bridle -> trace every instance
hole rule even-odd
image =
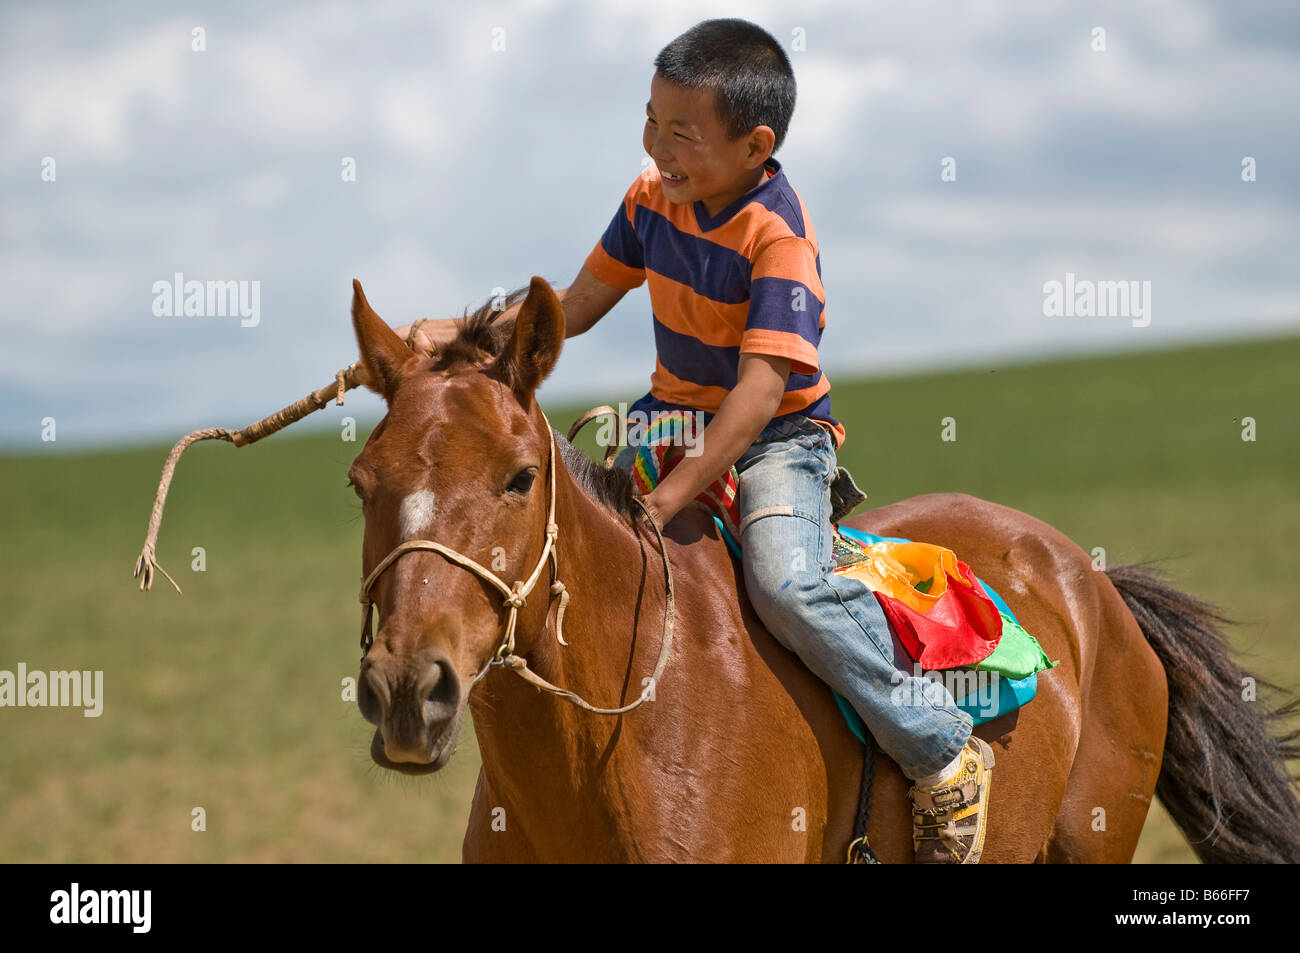
[[[438,542],[429,540],[411,540],[400,543],[375,567],[362,583],[359,599],[363,607],[361,642],[364,658],[373,643],[371,589],[383,571],[406,553],[417,550],[431,550],[489,582],[502,594],[509,611],[502,639],[493,655],[471,681],[470,689],[494,667],[501,666],[513,671],[538,688],[559,696],[585,710],[601,715],[615,715],[629,712],[652,698],[671,650],[675,622],[673,581],[666,545],[660,527],[640,498],[633,497],[633,502],[645,513],[656,536],[663,562],[665,585],[664,623],[660,651],[655,667],[640,696],[631,704],[611,709],[594,707],[575,693],[552,684],[528,668],[526,660],[514,653],[518,613],[535,587],[548,560],[552,566],[554,582],[550,586],[550,597],[560,597],[556,620],[556,638],[561,645],[567,645],[562,632],[563,617],[570,595],[563,582],[558,580],[555,463],[557,453],[553,432],[543,413],[550,442],[550,456],[548,464],[549,501],[544,549],[530,576],[509,586],[496,574],[472,559]]]

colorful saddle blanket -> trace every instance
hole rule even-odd
[[[1025,631],[1000,595],[976,577],[968,565],[945,547],[893,537],[882,537],[839,525],[834,527],[834,573],[860,581],[874,593],[898,639],[915,663],[913,674],[944,683],[959,707],[980,724],[1032,701],[1037,688],[1037,672],[1055,667],[1034,637]],[[685,425],[680,412],[658,416],[648,429],[635,458],[632,475],[641,493],[649,493],[686,455],[680,439]],[[733,555],[740,558],[739,534],[738,481],[734,467],[697,497],[712,513]],[[846,699],[831,690],[852,731],[865,742],[866,726]]]

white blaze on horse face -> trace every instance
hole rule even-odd
[[[420,538],[433,521],[436,512],[435,495],[432,490],[425,489],[409,494],[401,503],[399,514],[401,539],[406,540]]]

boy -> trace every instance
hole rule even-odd
[[[971,732],[972,722],[942,685],[902,677],[911,665],[874,596],[864,585],[832,574],[831,486],[837,478],[836,452],[846,434],[830,413],[829,382],[820,370],[817,349],[825,319],[817,239],[805,207],[772,154],[785,138],[797,90],[786,52],[766,31],[741,19],[706,20],[671,42],[656,57],[642,145],[654,163],[636,180],[572,285],[560,292],[568,337],[586,332],[629,291],[648,280],[658,357],[650,391],[629,409],[648,412],[678,408],[707,414],[698,456],[686,456],[643,501],[663,526],[734,463],[738,474],[744,577],[751,603],[773,636],[852,703],[885,752],[913,779],[913,835],[918,862],[978,863],[983,844],[993,750]],[[452,333],[448,320],[417,328],[416,349],[431,348]],[[636,447],[621,450],[615,465],[630,467]]]

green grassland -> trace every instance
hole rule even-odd
[[[106,698],[103,717],[88,720],[77,710],[0,708],[0,861],[457,861],[479,759],[469,725],[449,767],[436,776],[413,780],[378,770],[367,755],[372,729],[342,696],[341,680],[357,673],[361,516],[344,476],[367,431],[355,442],[291,431],[244,451],[210,441],[188,451],[173,486],[157,555],[186,592],[179,597],[161,577],[145,596],[131,577],[166,447],[78,454],[52,450],[0,458],[2,505],[0,669],[103,669]],[[930,491],[960,490],[1015,507],[1058,527],[1086,550],[1104,546],[1110,565],[1160,557],[1180,587],[1219,606],[1242,623],[1230,632],[1247,668],[1284,685],[1300,683],[1300,657],[1292,621],[1300,617],[1300,400],[1300,337],[860,382],[835,379],[833,405],[850,432],[841,457],[876,505]],[[1185,862],[1195,858],[1159,806],[1153,808],[1136,857],[1143,862]],[[190,571],[191,549],[206,549],[206,572]],[[547,407],[557,427],[573,418],[575,408]],[[1258,439],[1243,441],[1241,417],[1255,418]],[[217,410],[193,426],[235,425]],[[944,417],[956,419],[956,441],[939,439]],[[190,830],[195,806],[206,811],[206,832]],[[603,393],[592,402],[636,397]]]

